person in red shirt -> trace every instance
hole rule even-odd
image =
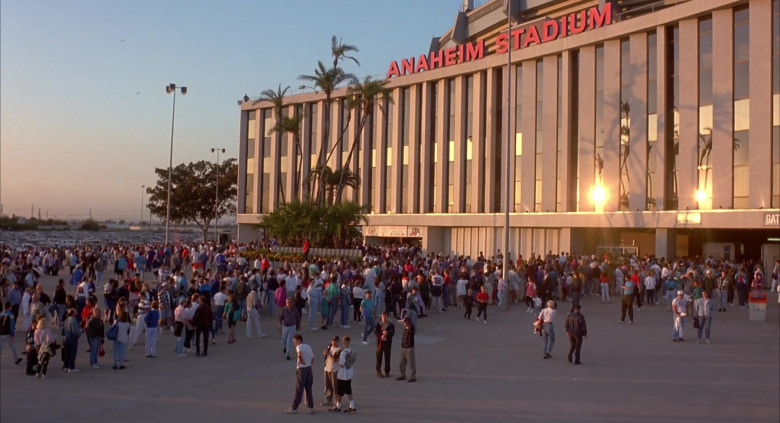
[[[304,262],[308,262],[308,258],[310,247],[310,242],[307,236],[306,238],[305,236],[302,249],[303,251],[303,260]]]
[[[478,293],[476,298],[478,305],[478,313],[476,319],[478,323],[480,320],[480,315],[484,315],[484,324],[487,324],[487,306],[489,298],[489,294],[487,293],[484,284],[480,288],[480,292]]]

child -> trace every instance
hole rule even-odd
[[[461,296],[461,300],[466,310],[464,314],[464,318],[470,320],[472,311],[473,304],[474,298],[473,300],[472,290],[469,288],[467,291],[466,295]]]
[[[480,320],[480,315],[483,315],[484,320],[484,324],[487,324],[487,305],[490,298],[485,285],[482,285],[476,299],[478,304],[478,313],[476,319],[478,323]]]
[[[527,313],[531,314],[534,312],[535,304],[534,299],[536,296],[536,285],[533,278],[529,276],[527,280],[526,287],[525,298],[525,302],[527,306]]]

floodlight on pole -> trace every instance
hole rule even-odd
[[[170,94],[173,93],[173,101],[171,125],[170,150],[168,174],[167,201],[166,221],[165,232],[165,245],[167,246],[169,242],[170,219],[171,203],[171,191],[172,169],[172,159],[174,135],[175,112],[176,96],[176,91],[180,91],[182,95],[187,95],[187,87],[177,87],[175,83],[171,83],[165,87],[166,94]]]

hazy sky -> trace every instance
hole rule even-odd
[[[210,147],[226,147],[225,157],[237,157],[239,109],[236,103],[245,93],[252,97],[281,84],[295,89],[302,83],[297,76],[312,73],[319,59],[328,64],[332,34],[359,48],[360,67],[346,61],[344,68],[361,78],[368,75],[384,77],[390,61],[426,53],[432,38],[444,34],[453,24],[462,0],[349,0],[147,1],[1,0],[0,5],[0,202],[6,215],[30,216],[31,212],[44,218],[85,218],[91,213],[97,219],[138,220],[142,211],[142,186],[156,183],[154,168],[168,168],[172,99],[163,89],[170,82],[189,87],[187,96],[177,95],[173,163],[216,159]]]

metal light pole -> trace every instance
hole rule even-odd
[[[507,133],[505,149],[505,155],[506,171],[503,173],[505,178],[504,191],[505,200],[504,227],[504,258],[502,269],[502,277],[507,281],[510,241],[509,242],[510,231],[510,180],[509,173],[510,165],[511,141],[514,135],[512,132],[513,127],[512,122],[512,87],[511,83],[512,79],[511,50],[512,52],[512,26],[513,0],[507,0],[507,20],[508,28],[507,33],[508,37],[507,62]],[[519,170],[515,169],[516,173]]]
[[[139,223],[139,227],[143,225],[144,213],[144,193],[145,185],[141,185],[141,215]]]
[[[215,224],[214,228],[215,232],[215,244],[219,244],[218,231],[218,220],[219,216],[218,212],[219,196],[219,160],[219,156],[220,152],[224,154],[226,150],[223,148],[211,148],[212,153],[216,152],[217,156],[216,167],[216,185],[215,204]]]
[[[177,87],[175,83],[170,83],[165,89],[167,94],[174,93],[173,101],[172,118],[171,127],[170,150],[168,176],[167,199],[166,224],[165,231],[165,244],[167,247],[169,240],[169,227],[171,204],[171,189],[172,167],[173,142],[174,138],[175,107],[176,99],[176,90],[180,91],[185,96],[187,92],[187,87]]]

